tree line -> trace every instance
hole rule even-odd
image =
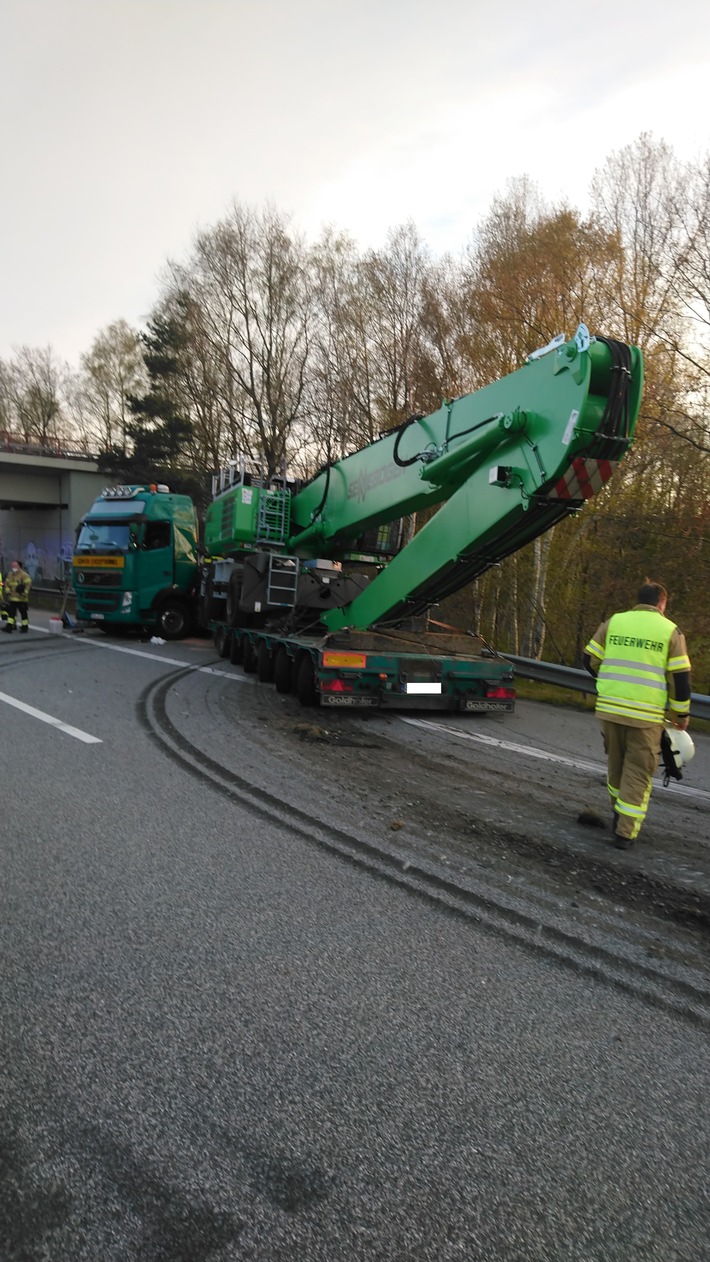
[[[168,260],[146,328],[139,332],[120,320],[100,332],[75,373],[46,349],[21,348],[0,367],[0,430],[45,445],[73,446],[98,455],[105,472],[125,479],[168,477],[205,502],[212,473],[238,452],[262,462],[268,472],[307,477],[324,464],[357,449],[416,412],[429,413],[446,398],[474,390],[515,369],[559,332],[571,335],[582,320],[595,332],[641,346],[647,381],[634,444],[609,486],[584,509],[444,603],[436,616],[478,630],[500,649],[578,664],[587,638],[602,617],[629,604],[645,576],[667,583],[672,611],[689,638],[696,690],[709,691],[710,651],[708,647],[710,430],[707,408],[710,373],[710,158],[684,165],[666,144],[646,134],[610,157],[593,178],[587,215],[564,203],[548,205],[527,178],[510,182],[458,256],[434,257],[411,222],[391,229],[382,249],[362,250],[332,227],[309,244],[276,208],[255,209],[235,202],[219,222],[198,232],[185,261]]]

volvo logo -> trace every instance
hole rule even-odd
[[[77,582],[81,584],[85,583],[85,574],[83,571],[79,571],[77,575]]]

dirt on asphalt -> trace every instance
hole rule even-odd
[[[384,843],[446,865],[449,872],[464,875],[474,867],[543,886],[569,902],[592,895],[668,919],[710,938],[710,853],[697,839],[706,825],[707,811],[691,803],[660,805],[634,850],[617,851],[611,843],[611,812],[603,809],[607,800],[603,774],[596,785],[550,762],[502,759],[496,747],[476,746],[475,754],[454,739],[442,742],[425,729],[403,725],[395,716],[381,712],[358,714],[335,710],[304,710],[295,699],[262,685],[243,697],[238,721],[248,723],[250,737],[279,759],[289,777],[317,784],[321,799],[348,799],[352,809]],[[672,820],[672,833],[663,821]]]

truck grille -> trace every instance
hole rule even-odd
[[[87,588],[121,588],[123,577],[123,570],[113,570],[103,571],[90,569],[86,570],[78,569],[75,576],[75,584],[76,590],[81,591]]]
[[[83,592],[81,595],[81,609],[85,612],[100,612],[105,613],[112,612],[116,612],[120,609],[121,599],[121,593]]]

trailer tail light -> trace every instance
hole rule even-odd
[[[490,699],[515,699],[515,692],[514,688],[495,685],[486,687],[486,697]]]
[[[352,693],[354,690],[354,685],[337,678],[321,681],[320,686],[320,691],[330,693]]]

